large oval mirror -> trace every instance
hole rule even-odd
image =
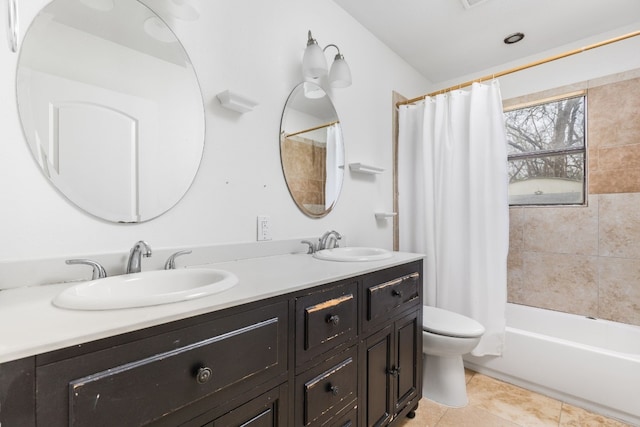
[[[39,167],[56,188],[73,203],[92,215],[114,222],[140,222],[154,218],[170,209],[182,198],[191,185],[199,167],[204,145],[204,108],[200,88],[192,65],[183,47],[172,32],[156,14],[140,2],[132,0],[53,0],[36,17],[24,37],[17,69],[17,88],[18,108],[26,140]]]
[[[310,82],[304,82],[294,88],[287,101],[282,116],[280,134],[280,149],[282,168],[289,191],[296,204],[302,212],[311,217],[322,217],[328,214],[337,202],[342,186],[344,174],[344,146],[341,127],[337,113],[327,93],[319,86]]]

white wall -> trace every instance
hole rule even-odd
[[[191,189],[177,206],[159,218],[146,223],[125,225],[108,223],[83,213],[58,193],[39,172],[23,138],[15,100],[15,73],[18,55],[10,53],[3,39],[0,44],[0,140],[3,148],[0,157],[0,269],[9,267],[12,262],[44,258],[84,257],[93,254],[127,252],[136,240],[145,239],[155,248],[173,248],[255,241],[257,214],[271,215],[273,240],[319,235],[333,228],[347,235],[349,243],[392,248],[392,222],[377,223],[373,212],[392,209],[391,142],[391,94],[393,90],[408,95],[423,93],[430,83],[395,55],[330,0],[233,0],[191,0],[201,13],[199,21],[171,24],[194,64],[201,85],[206,113],[206,144],[200,169]],[[290,90],[301,81],[300,64],[309,28],[322,46],[332,43],[338,44],[351,68],[354,83],[351,87],[334,91],[331,95],[343,125],[347,162],[362,162],[384,167],[386,172],[372,179],[346,173],[342,194],[336,208],[324,219],[310,219],[300,212],[290,197],[281,171],[278,140],[281,112]],[[227,89],[233,90],[258,101],[260,105],[252,112],[242,115],[222,108],[214,95]],[[45,0],[20,1],[20,26],[23,33]]]
[[[589,50],[561,59],[511,74],[499,78],[503,99],[508,99],[606,76],[640,68],[640,35],[625,40],[594,49]],[[460,83],[486,76],[574,50],[579,49],[617,37],[637,31],[640,26],[640,20],[634,25],[621,28],[570,44],[562,46],[535,56],[527,57],[513,62],[500,65],[475,74],[471,74],[452,80],[439,83],[430,87],[429,91],[435,91],[453,86]],[[522,43],[528,42],[526,37]]]

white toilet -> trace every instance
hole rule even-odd
[[[423,306],[423,396],[438,403],[453,407],[461,407],[466,406],[468,402],[462,355],[470,352],[478,343],[485,330],[483,326],[475,320],[451,311],[429,306]]]

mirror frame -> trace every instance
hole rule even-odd
[[[305,81],[295,86],[288,96],[283,111],[281,118],[279,139],[281,167],[289,193],[294,202],[301,212],[312,218],[321,218],[329,214],[337,204],[344,184],[345,168],[345,147],[341,124],[335,107],[327,92],[316,83]],[[340,181],[335,192],[335,197],[327,208],[325,199],[325,209],[321,212],[316,212],[307,208],[303,202],[297,198],[293,187],[291,175],[288,177],[284,153],[283,155],[284,143],[287,136],[314,131],[324,127],[335,125],[339,136],[338,147],[335,147],[340,151],[341,164],[335,165],[341,170]],[[323,118],[317,117],[320,125],[312,125],[302,130],[289,133],[285,133],[285,129],[288,112],[293,110],[292,105],[299,96],[305,97],[305,90],[314,94],[307,99],[308,105],[311,109],[311,103],[315,103],[316,100],[324,100],[329,102],[324,107]],[[325,112],[330,108],[333,114],[333,119],[328,117]],[[326,188],[323,188],[323,194],[326,198]]]

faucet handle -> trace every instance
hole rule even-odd
[[[180,256],[193,253],[192,252],[192,250],[182,250],[184,251],[179,251],[175,253],[170,256],[169,257],[165,263],[164,268],[166,270],[175,269],[176,267],[175,263],[175,259]]]
[[[99,263],[95,261],[88,259],[70,259],[65,261],[66,264],[71,265],[78,264],[82,264],[92,266],[93,270],[92,275],[92,280],[94,280],[107,277],[107,273],[103,266]]]
[[[334,248],[338,248],[339,246],[339,242],[342,238],[342,235],[339,233],[337,232],[336,231],[334,236],[335,238],[334,244]]]
[[[316,250],[316,245],[312,242],[308,240],[303,240],[299,243],[307,244],[308,246],[307,254],[313,254]]]

